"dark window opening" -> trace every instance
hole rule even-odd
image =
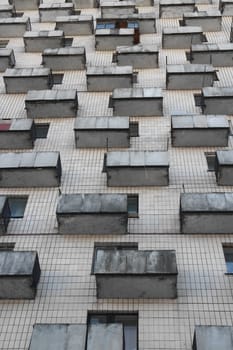
[[[203,99],[201,94],[194,94],[194,97],[195,105],[201,107],[203,106]]]
[[[72,15],[80,16],[79,15],[81,14],[81,10],[79,10],[75,9],[75,11],[74,9]]]
[[[104,156],[103,163],[103,167],[102,171],[103,173],[107,171],[106,166],[107,157],[107,153],[105,153]]]
[[[127,203],[128,217],[138,217],[138,214],[139,200],[138,194],[128,194],[127,199]]]
[[[130,137],[138,137],[139,135],[139,123],[137,122],[131,122],[130,121],[129,126]]]
[[[92,313],[88,315],[88,333],[92,325],[121,324],[123,327],[123,350],[138,350],[138,313],[99,313]],[[88,340],[87,345],[88,347]]]
[[[9,196],[8,199],[9,206],[10,208],[11,218],[23,218],[28,198],[27,196]]]
[[[53,84],[62,84],[63,79],[64,75],[65,74],[59,73],[55,73],[54,75],[54,72],[52,76],[53,78]]]
[[[15,242],[8,242],[6,243],[0,243],[0,251],[10,251],[14,250],[15,244]]]
[[[73,38],[64,38],[64,47],[68,47],[72,46],[73,42]]]
[[[223,250],[225,258],[226,265],[227,271],[227,273],[233,274],[233,245],[223,245]]]
[[[0,48],[6,48],[7,44],[8,46],[9,41],[10,40],[0,40]]]
[[[211,172],[215,171],[216,157],[216,153],[214,152],[205,152],[206,162],[207,160],[208,171]]]
[[[36,140],[37,138],[41,139],[43,138],[47,138],[47,136],[50,124],[48,123],[44,123],[38,124],[39,123],[35,124],[35,136]]]
[[[138,243],[136,242],[95,242],[94,245],[94,249],[110,249],[123,250],[134,249],[138,249]]]

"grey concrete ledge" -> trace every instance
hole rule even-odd
[[[9,18],[0,18],[0,38],[17,37],[22,37],[26,31],[30,31],[31,29],[30,17],[11,17]]]
[[[180,199],[180,212],[181,232],[187,234],[227,234],[233,233],[233,192],[223,192],[221,193],[182,193]]]
[[[72,2],[63,3],[43,3],[39,5],[39,13],[40,21],[43,22],[53,22],[56,17],[61,16],[68,16],[72,15],[74,10],[74,6]]]
[[[176,255],[174,250],[157,250],[153,251],[149,250],[141,251],[133,249],[127,249],[121,250],[106,248],[97,248],[95,252],[93,264],[93,273],[96,277],[97,289],[97,298],[177,298],[177,290],[176,285],[178,272],[176,262]]]
[[[4,84],[5,84],[6,93],[26,93],[30,90],[41,90],[51,88],[53,84],[52,72],[50,68],[43,68],[40,67],[36,68],[7,68],[3,75]]]
[[[65,35],[70,36],[75,35],[73,36],[82,35],[92,35],[94,32],[94,27],[93,16],[85,15],[74,15],[70,16],[62,16],[56,17],[56,24],[55,29],[58,30],[63,30],[65,34]]]
[[[45,90],[35,91],[33,90],[28,92],[25,98],[25,106],[27,113],[27,118],[39,118],[72,117],[76,117],[78,106],[78,98],[76,90]]]
[[[39,31],[28,31],[24,33],[23,37],[25,49],[25,52],[42,52],[44,49],[49,48],[51,49],[56,48],[63,47],[64,45],[64,32],[60,30],[52,30],[50,31],[46,30],[43,30]]]
[[[86,324],[66,324],[59,323],[55,324],[34,324],[33,331],[30,343],[29,350],[40,350],[44,349],[57,350],[59,347],[59,350],[75,350],[73,349],[81,350],[85,350],[86,335],[87,329]]]
[[[171,127],[172,147],[219,147],[221,146],[226,147],[228,144],[229,128],[229,124],[226,116],[220,115],[172,115],[171,122]]]
[[[52,69],[53,70],[63,71],[64,70],[84,70],[86,67],[86,52],[85,47],[63,47],[65,48],[46,49],[43,51],[42,58],[42,63],[44,67],[48,67]]]
[[[112,94],[111,101],[111,105],[113,108],[113,114],[118,116],[123,115],[123,116],[127,115],[132,116],[152,116],[163,115],[163,96],[162,89],[158,88],[125,88],[123,89],[114,89]]]
[[[75,143],[77,148],[87,148],[120,147],[120,148],[124,147],[128,148],[130,146],[129,123],[129,117],[90,117],[88,118],[76,118],[74,126],[75,139]]]
[[[17,153],[12,152],[0,154],[0,187],[54,187],[59,186],[61,177],[61,163],[60,156],[59,152],[25,152]]]
[[[193,343],[193,350],[220,350],[218,349],[227,350],[232,350],[233,348],[233,330],[232,326],[228,326],[204,325],[202,326],[196,326],[195,329]]]
[[[168,152],[142,151],[113,151],[107,153],[105,166],[107,175],[107,186],[118,186],[122,187],[127,186],[169,186],[169,169]]]
[[[38,284],[41,272],[40,267],[38,255],[36,251],[0,251],[0,299],[34,299],[36,295],[37,284]]]
[[[166,72],[166,86],[168,90],[193,90],[200,89],[205,86],[210,87],[208,86],[213,86],[214,82],[218,80],[216,69],[212,65],[192,64],[177,64],[173,65],[167,65]]]
[[[144,45],[138,44],[140,45],[128,46],[118,46],[116,49],[116,61],[119,66],[131,65],[135,68],[145,69],[148,68],[148,69],[153,68],[158,68],[159,53],[159,49],[154,46],[150,45]]]
[[[0,118],[0,149],[28,149],[33,148],[34,144],[34,121],[27,119],[15,119],[7,120],[3,119],[2,121]]]
[[[210,63],[214,66],[224,66],[229,67],[233,66],[233,44],[231,43],[217,43],[219,44],[211,43],[203,43],[205,44],[197,45],[192,45],[190,50],[189,59],[191,63],[206,64]]]
[[[7,68],[13,68],[15,65],[15,57],[13,49],[2,48],[1,50],[0,48],[0,72],[4,72]]]
[[[127,205],[127,195],[119,194],[65,194],[60,197],[56,212],[58,223],[58,231],[62,234],[123,234],[127,233],[128,214]]]

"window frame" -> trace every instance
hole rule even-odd
[[[92,311],[88,311],[87,318],[87,325],[86,344],[86,348],[87,350],[88,334],[88,333],[91,317],[98,317],[105,316],[106,318],[106,322],[102,322],[103,324],[122,323],[123,327],[124,339],[123,340],[124,345],[124,349],[122,350],[129,350],[125,348],[125,328],[124,330],[125,325],[124,325],[123,321],[115,321],[115,317],[120,316],[124,317],[125,316],[130,316],[135,317],[136,325],[135,323],[136,331],[136,350],[139,350],[138,340],[139,330],[139,315],[138,311],[100,311],[90,310]]]
[[[28,201],[29,196],[27,195],[15,195],[11,194],[13,195],[7,195],[8,203],[10,210],[10,219],[20,219],[24,218],[24,215]],[[23,209],[21,210],[23,211],[22,215],[18,216],[12,216],[12,212],[11,208],[12,208],[10,201],[12,200],[16,200],[17,199],[25,200],[25,204]]]

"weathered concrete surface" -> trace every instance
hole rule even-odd
[[[218,185],[228,186],[232,186],[233,184],[233,151],[231,150],[218,150],[217,152],[216,150],[215,168],[216,180]]]
[[[131,116],[163,116],[163,100],[162,89],[158,88],[132,88],[128,89],[114,89],[112,95],[111,101],[113,109],[113,115],[124,116],[126,115]]]
[[[40,269],[39,260],[37,252],[33,251],[0,251],[0,299],[34,299],[36,295],[36,291],[37,285],[39,281],[41,271]]]
[[[122,45],[130,46],[134,44],[134,29],[120,28],[122,29],[97,29],[95,33],[95,46],[97,51],[100,50],[115,50],[117,46],[124,46]]]
[[[39,6],[40,2],[40,0],[9,0],[9,4],[10,3],[14,5],[16,10],[18,11],[25,10],[37,10]]]
[[[87,324],[35,324],[33,330],[29,350],[85,350],[86,332]]]
[[[154,0],[136,0],[136,6],[139,7],[144,6],[142,7],[147,6],[154,6]]]
[[[79,9],[86,8],[94,8],[98,7],[98,0],[73,0],[73,1],[75,8]]]
[[[92,35],[94,31],[93,16],[83,15],[71,15],[73,16],[68,16],[56,17],[56,24],[55,29],[58,30],[63,30],[66,36],[70,36],[75,35],[73,36],[82,35]]]
[[[0,119],[0,149],[28,149],[33,148],[34,144],[34,123],[32,120],[24,119],[16,119],[10,120]]]
[[[0,38],[17,37],[21,37],[24,35],[25,31],[27,31],[31,30],[31,26],[30,19],[29,17],[12,17],[8,18],[0,18]]]
[[[216,115],[173,115],[171,121],[171,127],[172,147],[219,147],[221,146],[226,147],[228,144],[229,128],[229,124],[226,116]]]
[[[130,88],[133,86],[134,74],[132,66],[98,66],[94,67],[88,67],[86,72],[87,86],[87,90],[93,92],[111,92],[117,88]]]
[[[60,156],[59,152],[37,152],[23,153],[25,152],[17,153],[12,152],[10,153],[6,153],[0,154],[0,187],[55,187],[60,185],[61,175],[61,165]]]
[[[31,90],[33,91],[29,91],[25,98],[25,106],[27,113],[27,118],[39,118],[62,117],[60,118],[69,117],[76,117],[78,106],[78,99],[76,90],[43,90],[37,91]]]
[[[43,30],[39,31],[28,31],[23,35],[25,50],[25,52],[42,52],[44,49],[49,48],[51,49],[56,48],[63,47],[64,45],[64,32],[59,30],[55,31],[55,30],[50,31],[46,30]]]
[[[140,45],[128,46],[120,46],[116,48],[116,61],[119,66],[123,66],[130,65],[134,68],[146,69],[151,68],[158,68],[159,49],[154,46],[150,45],[144,45],[138,44]]]
[[[113,151],[107,153],[106,162],[107,186],[118,186],[122,187],[127,186],[169,186],[169,169],[168,152],[144,151]]]
[[[216,69],[212,65],[192,64],[177,64],[173,65],[167,65],[166,72],[166,85],[167,89],[172,90],[172,89],[179,90],[177,89],[186,90],[191,90],[200,89],[206,86],[213,86],[214,81],[218,80]]]
[[[53,84],[52,72],[50,68],[7,68],[3,75],[4,84],[5,84],[6,93],[26,93],[30,90],[41,90],[51,88]]]
[[[227,350],[232,350],[233,348],[233,331],[232,326],[196,326],[195,329],[193,344],[193,350],[220,350],[218,349]]]
[[[183,25],[188,26],[201,26],[204,32],[212,32],[219,31],[221,30],[222,18],[220,11],[214,9],[210,9],[206,11],[200,11],[190,12],[184,13],[183,18]]]
[[[89,117],[87,118],[76,118],[74,126],[75,140],[76,148],[90,148],[120,147],[124,147],[128,148],[130,146],[129,123],[129,117]]]
[[[58,223],[58,231],[62,234],[123,234],[127,233],[128,214],[127,207],[127,195],[121,194],[68,194],[60,196],[56,212]]]
[[[197,26],[186,26],[182,27],[168,27],[163,28],[162,37],[162,47],[165,49],[188,49],[190,48],[192,44],[200,44],[204,41],[203,32],[202,28]]]
[[[223,16],[233,16],[233,1],[231,0],[220,0],[219,3],[219,9]]]
[[[112,1],[101,1],[100,5],[101,11],[101,17],[104,18],[107,16],[116,15],[130,15],[136,12],[136,5],[135,1],[127,0],[125,1],[118,1],[120,2]]]
[[[43,3],[39,5],[39,12],[40,22],[53,22],[56,17],[63,16],[70,16],[72,15],[74,10],[74,6],[72,2],[71,2],[63,3]]]
[[[178,18],[182,17],[185,12],[194,12],[195,2],[194,0],[160,0],[159,5],[159,17],[172,18]]]
[[[2,235],[6,233],[7,231],[8,224],[10,220],[10,217],[11,215],[8,200],[8,199],[6,196],[2,195],[0,195],[0,235]]]
[[[231,87],[204,87],[202,90],[202,96],[203,106],[202,104],[203,113],[208,114],[221,114],[232,115],[233,113],[233,88]]]
[[[229,192],[230,193],[182,193],[180,199],[180,213],[181,233],[190,234],[227,234],[233,233],[233,193]]]
[[[15,57],[13,49],[9,49],[3,48],[1,49],[0,50],[0,72],[4,72],[7,68],[11,68],[14,67],[15,63]]]
[[[102,298],[177,298],[177,268],[175,251],[168,250],[146,251],[140,251],[133,249],[121,250],[100,248],[96,250],[93,265],[93,273],[96,277],[97,289],[97,297]]]
[[[123,324],[117,323],[110,324],[112,323],[108,324],[91,324],[88,329],[87,344],[87,350],[94,350],[92,349],[99,350],[123,350],[124,348],[124,337]]]
[[[8,18],[13,16],[14,14],[15,16],[15,9],[13,5],[3,4],[1,4],[0,7],[0,19],[4,18]]]
[[[85,47],[63,47],[65,48],[50,49],[46,49],[43,51],[42,58],[42,63],[44,67],[47,67],[52,69],[53,70],[63,71],[64,70],[82,70],[86,68],[86,54]]]
[[[233,66],[233,44],[231,43],[216,43],[218,44],[212,43],[204,43],[206,44],[196,45],[192,45],[190,51],[190,61],[191,63],[200,64],[211,64],[214,66],[230,67]]]

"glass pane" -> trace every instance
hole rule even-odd
[[[130,325],[125,325],[124,328],[124,336],[125,350],[137,350],[137,326],[135,325],[128,326]]]
[[[8,200],[11,213],[11,218],[23,218],[25,209],[26,207],[27,201],[27,197],[9,197]]]
[[[229,273],[233,273],[233,261],[229,262],[226,262],[227,272]]]
[[[44,123],[40,124],[35,124],[35,128],[36,138],[46,138],[48,133],[49,127],[49,123]]]
[[[131,215],[138,215],[138,195],[129,195],[128,198],[128,214]]]
[[[107,322],[107,318],[105,314],[100,314],[98,315],[91,315],[89,320],[89,324],[94,324],[105,323]]]

